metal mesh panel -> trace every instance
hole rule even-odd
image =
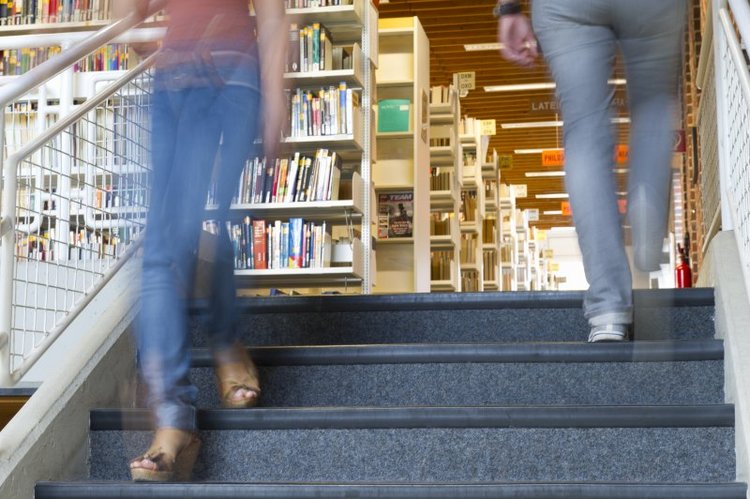
[[[723,60],[724,76],[724,89],[728,110],[726,118],[728,158],[730,199],[734,213],[735,234],[741,249],[741,256],[746,267],[750,264],[750,96],[742,84],[740,72],[748,72],[747,62],[741,66],[737,65],[730,52],[729,42],[726,37],[722,37],[721,54]]]
[[[710,238],[711,224],[720,209],[720,190],[718,144],[718,136],[716,116],[716,99],[715,72],[712,56],[707,66],[707,73],[705,79],[705,85],[702,92],[699,113],[699,123],[701,166],[701,194],[704,213],[703,222],[703,228],[705,236]]]
[[[45,340],[59,323],[111,268],[143,231],[149,199],[150,155],[150,110],[151,74],[147,70],[119,89],[116,93],[38,148],[19,163],[16,216],[10,366],[12,371],[17,369]]]

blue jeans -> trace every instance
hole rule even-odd
[[[216,57],[214,70],[226,84],[181,87],[174,82],[186,81],[196,69],[189,64],[157,69],[152,105],[152,143],[153,177],[147,230],[145,234],[140,318],[136,334],[141,374],[148,388],[148,403],[154,414],[157,426],[193,430],[196,426],[195,400],[197,391],[188,378],[190,363],[190,341],[188,331],[187,306],[193,288],[197,251],[209,185],[215,165],[219,167],[216,174],[218,212],[212,215],[222,226],[214,269],[210,324],[210,343],[213,348],[227,347],[235,341],[236,322],[233,249],[223,223],[245,162],[252,152],[258,126],[259,84],[257,57],[225,53]]]
[[[584,302],[585,315],[592,326],[613,323],[632,323],[632,284],[629,264],[626,256],[617,202],[613,155],[615,143],[611,109],[614,87],[607,80],[612,77],[616,48],[620,48],[625,64],[631,125],[629,155],[628,217],[632,230],[635,266],[644,271],[658,270],[663,239],[667,230],[673,130],[676,124],[677,101],[687,1],[683,0],[534,0],[532,7],[534,29],[556,84],[564,122],[565,178],[589,287]]]

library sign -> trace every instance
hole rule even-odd
[[[475,89],[475,72],[460,72],[455,74],[455,78],[458,90],[461,97],[467,96],[469,91]]]
[[[569,201],[565,201],[561,203],[561,211],[563,216],[572,216],[571,206]],[[622,198],[617,200],[618,208],[619,213],[624,215],[627,211],[627,199]]]
[[[547,97],[537,97],[529,99],[529,114],[534,115],[538,115],[561,114],[561,108],[557,99],[552,96]],[[615,96],[612,101],[612,109],[621,112],[627,112],[628,109],[626,97],[622,96]]]
[[[542,151],[542,166],[547,167],[560,167],[564,166],[565,158],[565,153],[563,149],[551,149]],[[627,164],[629,157],[629,149],[628,145],[620,144],[616,146],[614,153],[614,159],[617,164]]]

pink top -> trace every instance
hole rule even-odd
[[[212,49],[232,49],[244,51],[249,50],[255,44],[254,21],[249,15],[248,0],[169,0],[167,7],[170,20],[168,30],[164,42],[165,47],[177,49],[190,49],[199,39],[209,43]]]

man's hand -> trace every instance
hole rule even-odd
[[[500,51],[502,56],[507,60],[526,67],[533,66],[535,60],[538,56],[537,43],[529,19],[525,16],[521,14],[514,14],[501,16],[498,21],[498,41],[503,47]]]

